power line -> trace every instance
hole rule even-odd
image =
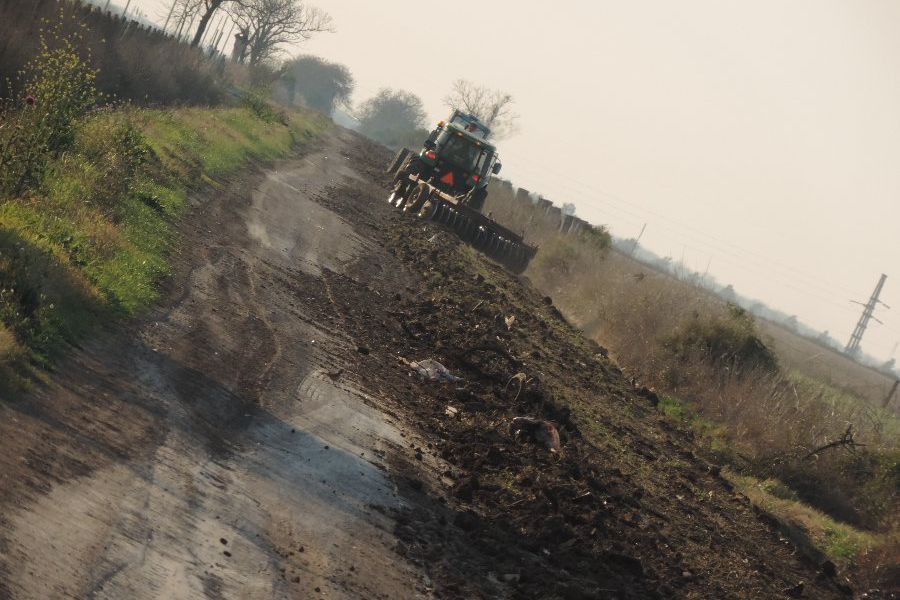
[[[720,260],[735,267],[779,280],[784,286],[841,309],[851,311],[850,307],[836,302],[831,294],[834,290],[825,286],[817,285],[818,291],[802,288],[797,284],[805,284],[792,275],[782,273],[774,274],[770,264],[758,265],[753,262],[748,262],[747,259],[727,250],[705,241],[689,238],[691,243],[684,243],[684,238],[679,237],[680,231],[673,227],[661,225],[662,229],[672,232],[664,235],[678,244],[700,253],[709,254],[711,250],[698,248],[692,244],[696,242],[709,247],[714,251],[734,257],[737,261],[719,256]],[[640,223],[640,216],[628,210],[614,206],[607,207],[631,216],[630,220],[636,223]],[[583,192],[574,190],[574,194],[580,199],[585,197]],[[806,286],[813,286],[813,284],[806,282]]]
[[[683,239],[680,235],[687,235],[692,243],[698,243],[708,248],[700,249],[689,244],[685,245],[692,250],[701,253],[724,253],[742,261],[738,263],[725,259],[726,263],[744,270],[763,274],[798,292],[845,311],[852,311],[851,307],[835,301],[833,295],[836,288],[850,293],[856,293],[844,285],[829,281],[824,281],[761,253],[749,250],[731,242],[720,239],[704,231],[652,210],[624,200],[613,194],[572,177],[546,165],[540,165],[539,169],[562,175],[561,181],[554,182],[569,190],[581,200],[593,201],[592,206],[619,214],[609,216],[635,224],[645,222],[647,213],[656,216],[666,224],[657,226],[672,233],[663,235],[682,245]],[[713,243],[700,239],[682,230],[688,230],[714,241]],[[888,324],[886,328],[896,333],[900,331]],[[534,161],[524,157],[523,162],[535,165]],[[513,153],[513,160],[519,161],[520,157]],[[729,250],[716,244],[721,244],[735,250]],[[582,190],[572,186],[576,183]]]
[[[705,231],[683,223],[652,210],[644,208],[623,200],[608,192],[576,180],[570,180],[574,183],[578,183],[583,187],[595,194],[605,196],[607,203],[616,202],[641,210],[643,214],[634,216],[638,218],[645,218],[647,213],[652,214],[675,226],[692,231],[692,240],[714,248],[718,251],[734,254],[734,251],[727,250],[705,241],[696,239],[695,235],[704,236],[719,244],[723,244],[753,257],[751,260],[763,260],[767,269],[777,266],[784,270],[789,271],[791,279],[800,278],[807,280],[807,285],[815,285],[821,288],[825,293],[832,293],[835,287],[840,288],[844,286],[833,285],[830,281],[826,287],[820,284],[807,274],[785,264],[780,263],[775,259],[746,249],[731,242],[721,240]],[[849,293],[856,292],[847,288],[842,288]],[[563,183],[564,187],[575,189]],[[590,200],[598,200],[595,196]],[[737,257],[746,260],[744,256]],[[625,209],[613,207],[624,211]]]
[[[617,203],[641,211],[642,215],[633,215],[637,219],[645,219],[647,214],[653,215],[673,225],[690,231],[694,235],[699,235],[710,239],[717,243],[730,247],[739,252],[752,256],[754,260],[763,260],[767,268],[777,267],[785,271],[790,271],[790,278],[804,278],[807,284],[816,286],[826,293],[832,293],[836,287],[848,293],[856,292],[842,285],[831,282],[823,285],[806,273],[766,255],[744,248],[732,242],[720,239],[704,230],[698,228],[652,210],[627,201],[609,192],[573,178],[569,174],[565,174],[545,165],[541,165],[540,170],[550,171],[563,175],[562,180],[555,183],[576,191],[570,184],[577,184],[592,194],[605,197],[606,204]],[[699,240],[693,240],[711,246],[721,252],[732,252]],[[529,159],[525,158],[523,162],[535,164]],[[612,207],[625,212],[631,212],[618,207]],[[515,160],[519,161],[522,157],[516,156]],[[591,196],[591,200],[597,200],[596,196]]]

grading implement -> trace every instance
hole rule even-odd
[[[403,210],[446,225],[455,231],[463,240],[516,273],[523,272],[538,249],[525,243],[523,236],[508,229],[482,213],[490,177],[499,173],[501,167],[495,146],[488,141],[491,130],[473,116],[455,110],[449,121],[439,123],[424,143],[419,154],[403,147],[395,156],[387,170],[395,178],[389,202]]]

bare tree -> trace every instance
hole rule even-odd
[[[229,10],[242,35],[246,36],[247,44],[245,55],[240,57],[241,61],[248,59],[251,65],[256,65],[272,58],[278,53],[283,45],[299,42],[308,39],[317,33],[333,32],[332,19],[324,10],[308,5],[302,0],[235,0]]]
[[[200,10],[203,0],[175,0],[168,18],[167,25],[170,21],[173,25],[173,32],[179,38],[183,32],[189,30],[195,20]]]
[[[209,23],[217,10],[226,4],[238,1],[239,0],[193,0],[200,15],[200,20],[191,45],[196,47],[200,44]]]
[[[194,22],[198,23],[191,42],[191,46],[198,46],[202,41],[212,19],[218,10],[225,8],[230,4],[238,4],[243,0],[175,0],[167,16],[166,26],[171,22],[175,24],[175,33],[180,37],[182,33],[187,33],[192,29]]]
[[[460,110],[475,115],[492,130],[492,135],[496,138],[508,137],[516,132],[519,115],[512,110],[513,97],[508,93],[478,85],[463,79],[459,79],[454,82],[450,93],[444,99],[446,105],[455,110]]]

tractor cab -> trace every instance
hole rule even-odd
[[[432,172],[431,180],[433,184],[454,195],[465,193],[475,188],[480,189],[486,187],[491,174],[498,174],[501,167],[495,147],[470,131],[472,123],[441,122],[426,141],[420,157],[425,166]]]

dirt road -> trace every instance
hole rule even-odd
[[[156,313],[124,329],[103,333],[68,360],[32,396],[0,403],[0,598],[66,598],[714,598],[778,597],[801,582],[808,598],[838,598],[844,594],[726,487],[715,469],[693,455],[688,437],[668,424],[607,359],[566,324],[550,301],[434,227],[390,211],[380,179],[383,150],[338,130],[307,155],[197,195],[165,301]],[[564,450],[557,454],[508,434],[508,419],[521,413],[551,419],[560,427]],[[418,383],[397,358],[437,357],[466,379],[459,387]],[[511,395],[504,384],[519,371],[529,375],[521,393]]]
[[[385,458],[402,439],[396,425],[338,373],[352,370],[357,344],[341,330],[323,271],[334,277],[350,273],[362,254],[370,258],[383,251],[313,199],[327,189],[359,176],[341,153],[342,138],[335,136],[303,160],[286,163],[223,197],[210,197],[195,209],[173,290],[178,296],[171,307],[120,336],[111,332],[77,355],[34,401],[4,405],[2,420],[4,492],[0,591],[13,598],[247,598],[312,597],[317,590],[331,598],[412,597],[423,576],[394,554],[393,523],[373,506],[397,508],[402,504],[385,470]],[[393,283],[389,277],[371,282],[373,291]]]

